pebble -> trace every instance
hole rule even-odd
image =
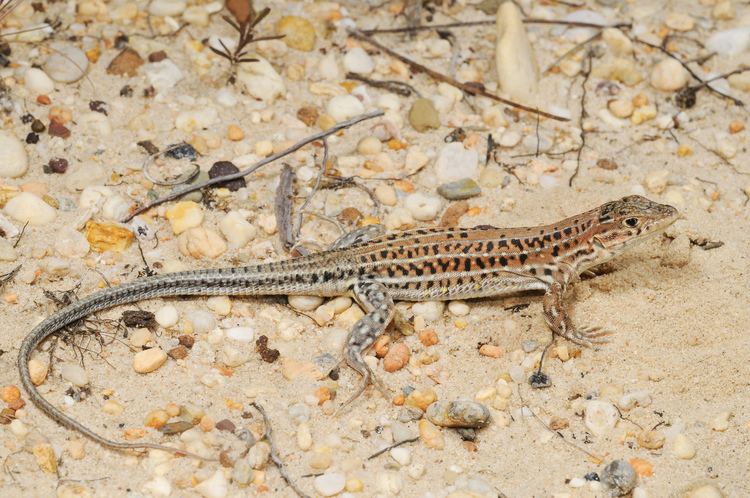
[[[470,306],[466,302],[462,301],[451,301],[448,305],[448,309],[451,314],[458,317],[468,315],[470,311]]]
[[[527,104],[536,104],[538,97],[538,90],[539,70],[535,55],[528,38],[519,8],[513,2],[503,2],[497,12],[497,21],[496,25],[497,41],[495,56],[498,79],[501,88],[512,100]]]
[[[303,451],[309,451],[312,447],[312,436],[309,423],[305,422],[301,422],[297,427],[296,434],[296,441],[299,448]]]
[[[723,57],[733,57],[743,52],[747,51],[750,47],[750,26],[745,26],[719,31],[715,31],[708,39],[705,43],[706,49],[716,53]],[[730,82],[734,77],[730,77]],[[740,77],[742,75],[734,75]]]
[[[426,413],[427,418],[434,424],[441,427],[480,428],[487,426],[490,422],[490,410],[484,405],[475,401],[463,400],[449,401],[437,401],[428,406]]]
[[[296,360],[292,358],[287,357],[282,359],[282,376],[287,380],[294,380],[300,378],[314,380],[319,380],[325,377],[325,376],[316,365],[310,362]]]
[[[681,234],[671,241],[665,252],[663,253],[660,265],[663,266],[673,268],[683,268],[689,264],[691,257],[691,247],[692,245],[689,236],[686,234]]]
[[[216,161],[211,167],[208,172],[208,177],[212,179],[224,176],[236,174],[240,171],[236,165],[229,161]],[[235,192],[247,186],[244,177],[235,178],[235,179],[217,183],[212,187],[217,188],[225,188],[232,192]]]
[[[519,132],[511,130],[507,130],[502,134],[498,143],[502,147],[511,148],[517,145],[522,140],[522,136]]]
[[[231,312],[232,304],[231,299],[227,296],[211,296],[206,300],[206,304],[209,309],[210,310],[221,316],[227,316]]]
[[[330,99],[326,107],[327,113],[336,121],[343,121],[363,113],[365,108],[361,101],[352,95],[345,94],[347,95],[337,95]]]
[[[444,436],[441,430],[431,422],[425,419],[421,419],[418,423],[419,433],[420,439],[427,448],[442,450],[445,445]]]
[[[63,379],[78,387],[83,387],[90,383],[86,372],[79,364],[67,363],[61,367],[60,372]]]
[[[679,433],[674,438],[672,442],[672,451],[673,455],[680,459],[689,460],[693,458],[696,454],[696,449],[694,444],[688,437],[681,433]]]
[[[165,217],[170,223],[174,234],[178,235],[191,228],[200,226],[204,218],[204,214],[200,205],[192,201],[180,201],[166,210]]]
[[[126,76],[131,77],[136,75],[138,68],[144,64],[144,61],[136,51],[131,48],[126,47],[112,59],[106,70],[107,74],[121,76]]]
[[[500,346],[489,344],[483,344],[479,349],[479,353],[480,355],[492,358],[499,358],[503,356],[504,351]]]
[[[667,170],[657,170],[649,173],[646,177],[644,182],[647,189],[651,192],[655,194],[659,194],[663,193],[667,186],[670,175],[670,172]]]
[[[399,465],[404,466],[408,466],[411,462],[411,452],[408,448],[400,447],[390,449],[390,455]]]
[[[401,477],[398,473],[385,471],[387,472],[379,472],[376,476],[376,485],[378,489],[383,495],[381,496],[394,496],[398,495],[403,487],[403,482]]]
[[[24,73],[24,84],[28,91],[33,95],[50,95],[54,90],[54,81],[42,70],[37,68],[31,67]]]
[[[408,115],[409,122],[414,129],[419,132],[424,132],[430,129],[440,128],[440,117],[438,112],[435,108],[433,103],[430,99],[424,98],[419,98],[414,101]]]
[[[148,345],[153,342],[153,334],[146,328],[139,328],[134,331],[129,337],[129,341],[132,346],[139,349],[143,347]]]
[[[207,106],[199,109],[191,110],[186,110],[179,112],[175,118],[175,128],[188,133],[192,133],[193,131],[208,128],[214,124],[218,119],[218,112],[216,108],[212,106]]]
[[[166,477],[161,476],[157,476],[143,484],[142,489],[146,492],[151,494],[155,496],[168,497],[172,492],[172,487],[169,481]]]
[[[180,69],[172,60],[167,58],[157,62],[148,63],[144,67],[144,73],[151,86],[156,90],[158,94],[163,94],[178,84],[184,77],[183,73]]]
[[[103,218],[112,221],[118,221],[126,218],[130,211],[131,204],[125,198],[118,194],[114,194],[105,200],[105,201],[101,208],[101,214]]]
[[[381,202],[387,206],[395,206],[398,199],[396,195],[396,189],[388,185],[378,185],[375,189],[375,197]]]
[[[213,330],[216,326],[216,321],[212,313],[202,310],[191,310],[186,315],[186,319],[191,322],[193,332],[197,334],[204,334]]]
[[[222,469],[218,469],[212,476],[198,484],[194,489],[202,496],[206,498],[224,498],[228,493],[229,483],[224,474]],[[161,1],[162,0],[157,0],[154,3]]]
[[[323,496],[333,496],[343,491],[346,485],[346,479],[344,474],[336,472],[332,472],[328,473],[325,473],[316,477],[314,481],[314,489]]]
[[[478,179],[479,175],[479,160],[478,153],[472,149],[466,149],[461,142],[453,142],[444,146],[440,151],[435,165],[437,180],[441,183],[446,183],[459,180],[466,178]]]
[[[267,103],[272,103],[278,98],[283,96],[286,90],[283,78],[279,75],[268,61],[260,57],[256,57],[259,61],[250,63],[240,64],[237,71],[237,80],[244,88],[248,94]]]
[[[167,354],[160,348],[157,347],[141,351],[134,355],[133,363],[133,367],[136,372],[143,374],[153,372],[163,365],[167,359]]]
[[[33,446],[32,452],[40,469],[48,473],[53,474],[57,473],[58,468],[56,455],[54,449],[50,444],[44,443],[40,443]]]
[[[666,26],[673,30],[678,31],[684,32],[692,30],[695,24],[694,19],[690,15],[680,12],[671,12],[666,15],[665,22]]]
[[[598,436],[603,436],[609,434],[615,427],[619,418],[619,413],[616,407],[610,403],[599,400],[591,400],[586,403],[585,408],[584,424],[593,435]]]
[[[31,379],[33,384],[37,386],[42,384],[45,380],[48,374],[49,368],[49,364],[40,360],[32,358],[28,363],[29,371]]]
[[[363,138],[358,142],[357,149],[360,154],[365,155],[374,155],[380,153],[382,149],[382,142],[377,138],[373,136],[368,136]]]
[[[614,99],[607,102],[608,109],[615,117],[623,119],[630,117],[634,111],[634,107],[632,101],[628,99]]]
[[[120,403],[112,399],[108,399],[110,400],[105,401],[102,407],[102,411],[106,414],[115,416],[120,415],[124,411],[124,407]]]
[[[30,431],[28,427],[19,419],[15,419],[10,422],[9,427],[11,431],[16,437],[20,438],[24,438]]]
[[[687,85],[690,76],[686,69],[677,61],[671,58],[666,58],[655,65],[652,70],[651,75],[651,85],[659,90],[672,92],[680,89]]]
[[[291,307],[299,311],[312,311],[314,310],[323,303],[323,298],[318,296],[303,296],[296,295],[288,297],[288,302]]]
[[[375,67],[374,62],[368,53],[362,47],[355,47],[347,51],[344,57],[343,62],[346,71],[356,73],[367,76],[372,73]]]
[[[427,388],[429,389],[417,389],[413,391],[406,397],[405,404],[408,407],[418,408],[420,410],[424,412],[429,406],[437,400],[437,395],[434,390]]]
[[[68,46],[56,47],[56,51],[51,54],[44,64],[44,69],[47,75],[53,80],[62,83],[72,83],[78,81],[86,74],[89,65],[89,61],[85,53],[75,46],[67,45]]]
[[[249,343],[254,339],[255,330],[251,327],[232,327],[226,331],[226,336],[227,338],[235,341]]]
[[[14,261],[18,258],[18,254],[12,243],[8,240],[3,237],[0,241],[0,261],[6,261],[10,262]]]
[[[462,200],[477,196],[481,194],[481,189],[475,180],[468,178],[458,180],[440,185],[437,190],[441,196],[449,200]]]
[[[174,306],[170,305],[165,305],[158,309],[155,314],[155,320],[161,327],[166,328],[170,328],[177,324],[179,317],[178,311]]]
[[[249,464],[246,459],[238,459],[234,465],[232,475],[232,481],[242,487],[250,484],[253,480],[255,476],[255,472]]]
[[[0,177],[11,178],[17,178],[22,176],[28,171],[28,156],[24,144],[16,137],[4,131],[0,131]]]
[[[718,432],[722,432],[726,431],[729,427],[729,423],[732,413],[728,411],[726,411],[717,415],[712,421],[711,425],[711,429]]]
[[[208,258],[213,259],[224,253],[227,249],[226,243],[216,231],[202,227],[198,227],[189,229],[178,237],[178,248],[183,255],[192,257],[198,259]]]
[[[297,50],[308,52],[312,51],[315,47],[316,39],[316,34],[313,26],[310,21],[302,17],[294,16],[284,16],[276,23],[276,30],[277,34],[284,35],[283,42],[290,48]]]
[[[416,192],[415,192],[408,195],[404,202],[406,209],[408,209],[414,219],[421,221],[430,221],[435,219],[439,212],[443,204],[437,196]]]
[[[699,483],[690,486],[686,489],[681,491],[679,495],[680,498],[724,498],[725,495],[716,487],[713,484]]]
[[[629,494],[637,484],[637,474],[631,465],[627,462],[623,460],[614,460],[605,467],[600,474],[600,482],[610,488],[613,496],[623,496]]]
[[[154,0],[148,4],[148,11],[151,15],[164,17],[169,16],[178,16],[186,10],[187,6],[187,0]]]
[[[385,371],[391,373],[399,370],[408,364],[410,356],[410,350],[404,343],[397,343],[390,347],[384,358],[383,367]]]

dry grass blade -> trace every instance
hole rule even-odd
[[[288,164],[284,164],[276,194],[274,204],[276,217],[279,227],[279,237],[285,249],[288,250],[295,245],[295,239],[292,224],[293,198],[293,189],[296,176],[292,168]]]
[[[8,16],[17,6],[21,4],[25,0],[0,0],[0,22]]]

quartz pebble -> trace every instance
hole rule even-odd
[[[496,65],[500,87],[512,100],[527,104],[536,104],[538,97],[538,89],[539,71],[535,55],[523,24],[521,10],[512,2],[503,2],[497,12],[496,29],[497,33],[496,58]]]
[[[272,103],[278,98],[283,96],[286,90],[283,78],[279,75],[270,63],[266,60],[260,57],[254,57],[260,60],[255,62],[240,64],[237,71],[237,80],[244,88],[249,95],[268,103]]]
[[[651,83],[656,89],[670,92],[678,90],[686,85],[689,80],[689,75],[686,69],[677,61],[671,58],[666,58],[655,65],[652,70],[651,75]]]
[[[373,60],[363,48],[359,47],[355,47],[347,51],[343,61],[345,69],[349,72],[357,73],[366,76],[373,72],[375,66]]]
[[[399,465],[404,466],[408,466],[411,462],[411,452],[408,448],[400,447],[390,449],[390,455]]]
[[[134,356],[133,365],[134,370],[138,373],[149,373],[154,371],[161,367],[167,359],[167,354],[159,347],[145,350],[138,353]]]
[[[432,423],[425,419],[421,419],[418,424],[420,439],[427,448],[442,450],[445,445],[444,436],[441,430]]]
[[[251,327],[232,327],[226,331],[227,338],[235,341],[249,343],[254,339],[255,330]]]
[[[27,70],[24,75],[24,84],[28,91],[33,95],[48,95],[54,91],[54,82],[43,70],[32,67]]]
[[[229,483],[223,473],[222,469],[218,469],[212,476],[198,484],[195,489],[199,494],[205,498],[224,498],[228,493]]]
[[[419,132],[423,132],[432,129],[440,127],[440,117],[431,100],[426,98],[419,98],[414,101],[408,115],[409,122],[413,128]]]
[[[87,385],[89,381],[86,371],[78,364],[66,363],[60,369],[60,373],[63,379],[78,387],[83,387]]]
[[[0,241],[0,261],[6,261],[10,262],[14,261],[18,258],[18,254],[12,243],[6,239],[2,238]]]
[[[172,327],[177,324],[179,317],[178,311],[174,306],[170,305],[165,305],[156,311],[155,316],[155,320],[160,326],[164,328],[168,328]]]
[[[696,449],[694,444],[688,437],[681,433],[679,433],[674,438],[672,442],[672,451],[673,455],[680,459],[689,460],[693,458],[696,454]]]
[[[430,221],[436,218],[442,204],[439,198],[435,196],[418,192],[407,195],[405,202],[405,206],[410,212],[414,219],[422,221]]]
[[[42,384],[45,380],[48,374],[49,368],[49,364],[34,358],[32,358],[28,363],[30,377],[33,384],[37,386]]]
[[[729,427],[729,423],[732,413],[728,411],[726,411],[719,414],[712,420],[711,425],[711,429],[718,432],[722,432],[726,431]]]
[[[207,258],[214,259],[224,253],[227,249],[226,243],[217,232],[203,227],[191,228],[178,236],[178,247],[181,253],[186,256],[190,256],[197,259]]]
[[[228,296],[212,296],[207,299],[206,304],[209,309],[217,314],[221,316],[227,316],[231,312],[232,302]]]
[[[0,131],[0,177],[11,178],[17,178],[22,176],[27,172],[28,166],[28,156],[25,148],[22,142],[14,136],[4,131]]]
[[[328,472],[316,477],[314,481],[314,489],[323,496],[333,496],[344,490],[346,483],[346,479],[344,474],[335,472]]]
[[[477,196],[481,194],[481,189],[475,180],[469,178],[465,178],[456,181],[443,184],[438,187],[437,192],[443,197],[449,200],[462,200]]]
[[[461,142],[453,142],[444,146],[441,150],[435,165],[437,178],[439,182],[444,183],[460,180],[464,178],[478,179],[479,175],[479,160],[477,152],[472,149],[466,149]]]
[[[365,108],[359,99],[352,95],[335,95],[328,103],[326,108],[327,113],[336,121],[343,121],[363,113]]]
[[[487,426],[490,422],[490,413],[488,408],[484,405],[480,403],[468,400],[458,400],[450,402],[444,401],[437,401],[428,406],[426,413],[427,418],[435,425],[443,427],[478,428]]]
[[[77,81],[85,75],[88,69],[89,61],[85,53],[75,46],[69,45],[57,47],[44,64],[44,69],[46,73],[52,80],[63,83],[72,83]]]
[[[293,308],[299,311],[312,311],[322,304],[323,298],[316,296],[289,296],[288,299],[289,305]]]
[[[380,140],[376,137],[372,136],[368,136],[361,139],[358,144],[357,147],[358,152],[363,155],[374,155],[380,153],[382,148],[382,144]]]
[[[175,86],[184,78],[182,71],[172,60],[167,58],[157,62],[153,62],[145,65],[143,69],[145,75],[149,83],[159,94],[163,94]]]
[[[198,227],[202,223],[204,215],[201,206],[195,202],[191,201],[181,201],[167,209],[165,215],[166,219],[170,222],[174,234],[178,235],[191,228]]]
[[[584,424],[593,435],[598,436],[603,436],[610,433],[615,427],[619,418],[619,413],[616,407],[610,403],[599,400],[591,400],[586,403],[585,408]]]
[[[191,310],[186,315],[186,319],[190,321],[192,325],[193,333],[199,334],[208,333],[216,327],[216,322],[212,313],[202,310]]]
[[[187,6],[187,0],[154,0],[148,4],[148,12],[154,16],[178,16],[186,10]]]
[[[219,229],[229,243],[231,247],[238,248],[242,248],[255,238],[257,231],[253,225],[249,223],[241,213],[233,210],[226,214],[219,223]]]

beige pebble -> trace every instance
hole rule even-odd
[[[397,202],[397,197],[396,192],[394,188],[388,185],[378,185],[375,190],[375,195],[378,200],[383,204],[387,206],[394,206]]]
[[[234,124],[230,124],[227,129],[227,138],[232,141],[238,141],[242,140],[245,136],[244,132],[239,126]]]
[[[208,258],[212,259],[216,258],[222,254],[227,250],[227,244],[219,234],[213,230],[202,227],[197,227],[188,229],[178,237],[178,247],[181,254],[198,259]]]
[[[299,448],[303,451],[309,451],[312,447],[312,437],[309,424],[306,422],[302,422],[297,426],[296,437],[297,444]]]
[[[141,348],[150,344],[153,343],[153,334],[146,328],[139,328],[132,333],[130,337],[130,344],[135,348]]]
[[[492,358],[499,358],[503,355],[504,351],[500,346],[489,344],[483,344],[479,349],[480,355]]]
[[[202,222],[204,217],[203,211],[200,205],[192,201],[183,201],[177,203],[166,210],[165,217],[171,224],[173,232],[178,235],[191,228],[199,227]]]
[[[358,144],[357,147],[358,152],[363,155],[373,155],[381,152],[382,148],[382,144],[380,140],[373,136],[368,136],[361,139]]]
[[[45,443],[41,443],[36,445],[32,448],[32,452],[40,469],[48,473],[55,474],[57,471],[57,459],[54,450],[51,445]]]
[[[672,445],[672,451],[673,455],[680,459],[689,460],[693,458],[696,454],[696,449],[694,444],[688,437],[681,433],[679,433],[674,438]]]
[[[320,470],[326,470],[331,466],[332,462],[332,449],[329,447],[318,447],[313,450],[313,452],[309,462],[309,466],[313,469]]]
[[[697,483],[699,484],[689,486],[688,489],[681,491],[678,496],[681,498],[724,498],[725,495],[716,487],[712,484],[702,483]]]
[[[418,424],[420,439],[427,448],[442,450],[445,445],[444,436],[441,430],[431,422],[425,419],[421,419]]]
[[[694,19],[690,15],[680,12],[670,12],[665,19],[665,23],[667,27],[676,31],[680,31],[684,32],[692,30],[695,24]]]
[[[410,350],[404,343],[398,343],[391,346],[384,358],[383,368],[387,372],[391,373],[399,370],[408,364],[410,356]]]
[[[661,194],[667,187],[670,174],[669,170],[656,170],[658,171],[653,171],[647,175],[644,181],[646,188],[651,192],[655,194]]]
[[[139,352],[134,356],[133,365],[134,370],[139,373],[149,373],[155,371],[164,364],[167,359],[167,354],[160,348],[152,348]]]
[[[79,460],[85,458],[85,441],[79,437],[68,442],[66,449],[71,458],[75,460]]]
[[[631,116],[634,110],[634,107],[631,100],[625,99],[614,99],[607,102],[608,109],[615,117],[623,119]]]
[[[107,414],[115,416],[119,415],[124,411],[124,407],[120,403],[113,399],[109,399],[104,403],[102,407],[102,411]]]
[[[146,416],[144,420],[144,425],[147,427],[151,427],[157,429],[162,428],[168,421],[171,418],[170,413],[165,410],[158,409],[150,411]],[[179,412],[173,414],[177,415]]]
[[[255,154],[261,157],[266,157],[273,153],[273,142],[266,140],[256,142],[255,147]]]
[[[721,20],[730,20],[735,18],[736,13],[735,8],[731,0],[719,0],[714,7],[712,11],[712,15],[714,19]]]
[[[310,362],[301,361],[286,357],[282,359],[282,375],[287,380],[293,380],[301,378],[313,380],[319,380],[325,377],[325,376],[316,365]]]
[[[419,409],[425,411],[429,405],[437,400],[437,395],[435,391],[429,388],[427,389],[417,389],[409,393],[405,401],[406,406],[411,406]]]
[[[719,432],[725,432],[729,427],[729,423],[732,413],[728,411],[726,411],[717,415],[712,421],[711,426],[712,430]]]
[[[678,90],[687,84],[690,76],[686,69],[682,66],[680,62],[672,58],[666,58],[655,65],[652,70],[651,75],[651,83],[656,89],[664,91],[671,92]]]
[[[209,309],[217,314],[221,316],[226,316],[230,314],[232,308],[232,304],[231,299],[227,296],[212,296],[207,299],[206,304]]]
[[[37,386],[41,385],[45,380],[48,374],[49,364],[46,362],[41,361],[37,359],[31,359],[28,364],[29,368],[30,376],[33,384]]]

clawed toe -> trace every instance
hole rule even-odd
[[[610,342],[608,336],[613,334],[613,332],[599,327],[580,327],[571,334],[565,336],[565,338],[581,346],[589,348],[595,348],[595,346],[605,344]]]

